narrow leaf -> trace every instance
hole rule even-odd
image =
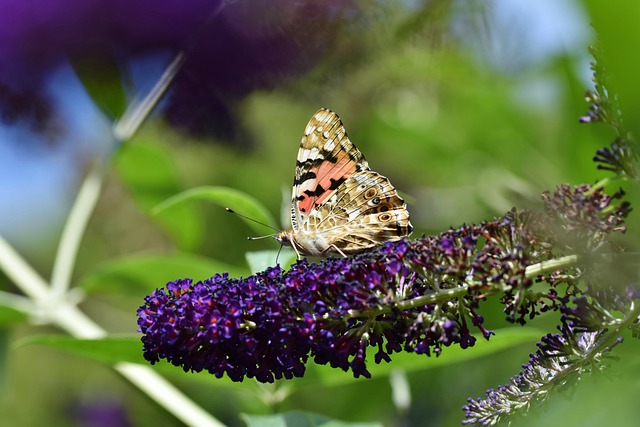
[[[121,362],[146,363],[143,358],[143,354],[141,350],[142,344],[138,335],[127,336],[111,337],[99,339],[81,339],[65,336],[48,335],[46,336],[34,336],[18,340],[14,345],[17,347],[28,345],[42,345],[63,350],[67,352],[98,361],[102,363],[113,364]]]
[[[195,280],[203,280],[226,270],[232,276],[248,275],[248,271],[200,256],[182,253],[163,255],[149,255],[134,257],[128,257],[105,263],[85,276],[80,282],[80,286],[88,292],[99,291],[105,291],[122,294],[143,292],[147,293],[156,288],[163,287],[166,283],[177,279],[188,278]]]
[[[267,209],[256,199],[252,196],[241,191],[231,188],[219,186],[203,186],[193,188],[173,196],[154,207],[151,213],[158,214],[170,208],[182,205],[186,202],[194,200],[205,200],[213,203],[225,208],[229,208],[241,215],[248,218],[239,217],[244,221],[254,230],[260,235],[264,235],[267,228],[278,230],[277,224]],[[258,222],[265,224],[261,226]]]
[[[333,420],[324,416],[306,412],[298,411],[291,411],[291,412],[269,415],[252,415],[242,414],[241,417],[246,423],[248,427],[381,427],[382,423],[372,422],[348,422]]]

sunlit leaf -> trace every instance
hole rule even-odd
[[[134,199],[142,208],[148,212],[155,206],[162,201],[181,191],[182,187],[172,158],[167,151],[156,145],[138,141],[134,143],[126,144],[118,151],[115,161],[119,173],[131,192]],[[168,231],[179,247],[184,250],[195,250],[204,239],[204,220],[201,213],[196,207],[184,204],[162,214],[154,216],[164,229]]]
[[[324,416],[306,412],[298,411],[293,411],[285,413],[269,415],[252,415],[242,414],[241,417],[246,423],[248,427],[381,427],[382,423],[372,422],[348,422],[333,420]]]
[[[153,208],[153,213],[158,214],[175,209],[177,207],[183,206],[194,200],[203,200],[211,202],[225,208],[229,208],[243,216],[239,217],[260,235],[264,235],[266,227],[278,230],[276,223],[269,211],[256,199],[252,196],[241,191],[231,188],[219,186],[203,186],[190,189],[175,195],[165,200]]]
[[[47,336],[33,336],[19,340],[14,345],[18,347],[29,345],[42,345],[63,350],[67,352],[108,364],[114,364],[120,362],[146,363],[143,358],[142,348],[142,344],[139,336],[127,336],[111,337],[99,339],[79,339],[71,337],[59,335],[49,335]]]
[[[266,270],[269,267],[278,264],[284,269],[289,268],[297,259],[295,252],[289,248],[282,248],[282,250],[270,250],[246,252],[245,257],[252,273],[254,274],[258,272]]]
[[[27,320],[28,316],[23,312],[7,306],[0,306],[0,326],[5,326],[23,322]]]

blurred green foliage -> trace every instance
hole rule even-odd
[[[494,217],[513,207],[538,206],[540,193],[562,183],[589,183],[604,176],[591,161],[596,149],[607,145],[615,135],[604,127],[577,123],[584,111],[585,64],[577,61],[587,50],[556,55],[513,73],[505,73],[478,59],[483,52],[470,52],[468,45],[451,33],[452,2],[436,1],[417,9],[371,3],[362,4],[368,14],[367,23],[343,30],[342,43],[310,73],[275,90],[251,93],[237,108],[239,119],[255,143],[250,149],[190,139],[158,120],[147,123],[140,134],[117,151],[106,189],[85,240],[78,264],[78,281],[91,295],[81,307],[111,332],[136,334],[135,311],[148,291],[178,277],[203,278],[227,270],[233,275],[249,274],[245,252],[278,248],[271,239],[247,242],[246,237],[259,231],[223,211],[224,198],[214,204],[203,200],[189,200],[153,216],[150,210],[166,199],[191,188],[203,186],[229,187],[255,197],[257,209],[267,208],[258,218],[270,224],[286,212],[298,144],[308,118],[320,107],[329,107],[341,116],[349,134],[374,169],[388,176],[408,201],[416,236]],[[414,405],[406,413],[398,413],[391,402],[388,370],[404,368],[401,356],[365,381],[325,367],[310,366],[307,378],[282,383],[272,388],[247,381],[239,385],[205,375],[186,374],[170,365],[158,368],[190,396],[229,426],[243,425],[239,413],[264,414],[278,411],[303,410],[346,421],[378,422],[388,426],[458,426],[466,398],[483,396],[485,390],[507,382],[527,359],[537,339],[555,323],[556,313],[531,325],[490,339],[501,352],[465,350],[471,359],[456,359],[459,349],[445,349],[439,361],[455,360],[430,369],[435,361],[423,356],[407,362]],[[3,418],[21,426],[68,425],[75,407],[94,399],[114,400],[125,408],[133,425],[180,425],[127,383],[94,360],[53,348],[64,348],[64,339],[53,346],[25,345],[12,349],[4,368],[1,401]],[[547,413],[527,424],[596,425],[615,419],[618,425],[632,425],[633,402],[623,396],[636,396],[638,367],[633,356],[636,342],[619,347],[628,361],[611,369],[627,377],[612,383],[592,378],[570,400],[556,399]],[[624,112],[634,119],[640,110],[635,49],[640,39],[640,8],[587,1],[585,7],[607,53]],[[122,102],[113,92],[113,81],[101,87],[91,80],[91,94],[111,106]],[[492,329],[506,327],[499,304],[487,304],[483,313]],[[469,29],[479,40],[511,35],[492,33],[490,21],[486,28]],[[24,326],[14,331],[14,338],[34,334],[33,328]],[[637,136],[640,131],[637,119],[628,123]],[[486,17],[482,8],[465,11]],[[631,201],[637,203],[637,192],[631,191]],[[286,400],[275,398],[285,389]]]

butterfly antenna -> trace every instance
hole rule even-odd
[[[258,224],[271,229],[274,230],[279,233],[281,230],[259,221],[244,215],[236,212],[229,208],[225,208],[226,211],[230,213],[238,215],[240,217]],[[271,235],[267,236],[263,236],[251,238],[248,238],[251,240],[264,238],[273,236]]]
[[[276,234],[270,234],[272,235],[259,236],[255,236],[247,237],[247,240],[258,240],[262,239],[276,236]]]

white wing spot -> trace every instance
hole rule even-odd
[[[313,147],[310,151],[308,156],[306,157],[309,159],[316,159],[320,157],[321,159],[321,156],[319,156],[320,152],[318,148],[317,147]]]
[[[321,135],[326,139],[330,138],[328,137],[330,136],[328,131],[326,131]]]
[[[311,134],[315,131],[315,126],[311,125],[308,125],[305,131],[305,136],[309,136]]]
[[[323,149],[326,151],[333,151],[335,147],[335,141],[334,139],[330,139],[324,144]]]

